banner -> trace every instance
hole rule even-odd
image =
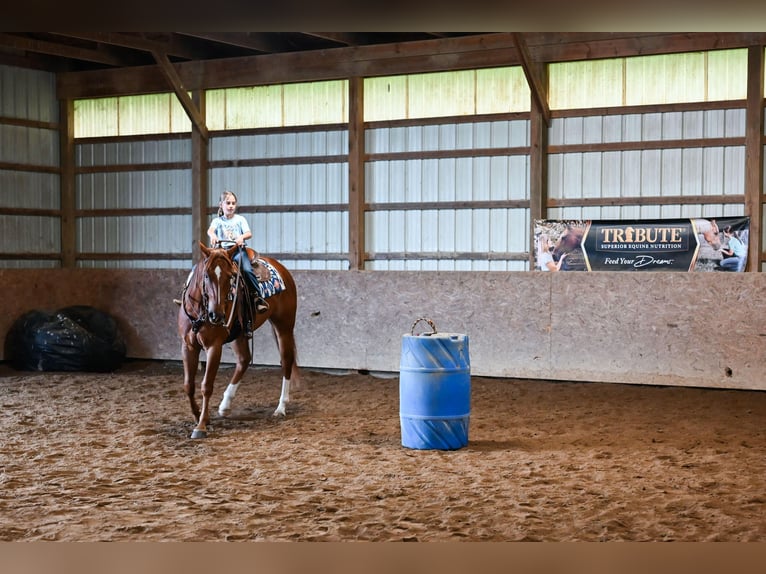
[[[667,272],[716,271],[743,272],[746,266],[749,237],[749,217],[723,217],[713,218],[639,220],[535,220],[535,269],[545,271],[644,271]]]

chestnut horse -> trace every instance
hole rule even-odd
[[[191,273],[184,290],[178,316],[178,331],[182,341],[181,347],[184,369],[184,386],[196,424],[190,438],[206,438],[210,403],[224,345],[229,342],[236,357],[235,369],[218,409],[220,416],[228,415],[239,384],[252,358],[248,339],[245,335],[245,321],[251,319],[253,332],[269,319],[277,343],[281,359],[282,389],[279,403],[273,415],[285,416],[289,396],[291,377],[297,375],[296,352],[294,333],[297,305],[297,292],[293,277],[281,263],[269,257],[260,258],[271,265],[282,278],[284,288],[268,298],[269,309],[263,313],[253,314],[248,310],[253,306],[245,304],[246,292],[240,270],[233,260],[237,245],[228,249],[207,247],[200,242],[202,257]],[[202,402],[201,409],[195,399],[195,378],[199,363],[199,354],[204,348],[206,355],[205,371],[201,384]]]
[[[555,243],[552,253],[554,261],[558,261],[565,255],[567,256],[565,261],[561,264],[560,270],[564,271],[583,270],[586,268],[582,252],[582,241],[587,228],[568,224]]]
[[[565,229],[561,234],[555,244],[553,251],[553,256],[556,261],[562,254],[567,254],[581,247],[581,243],[585,232],[585,228],[571,225],[567,225]]]

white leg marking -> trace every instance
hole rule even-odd
[[[286,406],[289,401],[290,380],[283,377],[281,394],[278,406],[274,413],[274,416],[286,416]]]
[[[230,413],[231,409],[231,404],[236,394],[239,384],[240,383],[234,384],[230,383],[227,387],[224,393],[220,404],[218,409],[219,415],[226,416]]]

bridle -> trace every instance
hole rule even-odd
[[[238,286],[241,280],[240,267],[232,262],[227,255],[213,253],[198,265],[203,265],[201,272],[195,271],[191,279],[184,288],[182,296],[182,309],[191,323],[192,331],[197,333],[202,326],[207,323],[213,326],[223,326],[229,332],[233,322],[239,291]],[[231,301],[227,318],[225,313],[219,315],[215,313],[211,316],[208,309],[210,300],[209,291],[212,283],[217,290],[217,301]],[[224,274],[220,263],[214,266],[213,261],[224,259],[230,269],[230,283],[227,288],[221,280]],[[200,300],[195,299],[189,292],[189,287],[193,284],[197,284],[201,293]],[[218,278],[214,282],[211,278],[211,273]],[[190,313],[188,302],[193,309]],[[194,311],[197,316],[192,316]],[[200,285],[200,274],[202,280]]]

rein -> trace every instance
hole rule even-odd
[[[210,319],[207,308],[209,298],[203,284],[210,280],[207,268],[209,258],[205,260],[205,266],[202,272],[202,279],[203,285],[200,286],[197,277],[193,277],[184,287],[182,295],[182,307],[185,314],[191,323],[193,333],[197,333],[204,324],[208,323],[214,326],[224,326],[229,334],[233,323],[239,292],[239,287],[241,280],[241,272],[240,267],[230,262],[236,269],[236,275],[233,283],[234,289],[234,294],[229,293],[228,297],[232,302],[228,318],[225,322],[222,320],[214,321]],[[194,284],[199,287],[201,294],[201,301],[196,301],[189,293],[189,287],[195,282],[194,279],[198,281]],[[188,299],[198,303],[198,317],[194,318],[187,307]]]

